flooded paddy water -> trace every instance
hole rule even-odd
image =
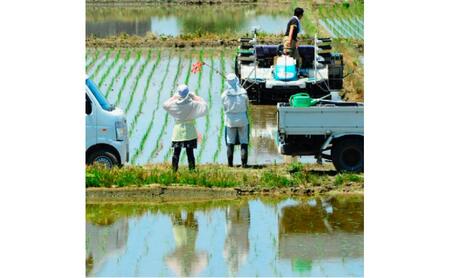
[[[139,204],[88,204],[86,210],[87,215],[86,234],[86,260],[88,276],[267,276],[363,276],[364,268],[363,258],[364,236],[364,204],[363,197],[358,195],[351,196],[311,198],[287,198],[281,199],[263,198],[183,203]]]
[[[130,158],[132,164],[139,164],[169,162],[171,155],[171,133],[175,121],[165,111],[162,107],[162,103],[172,95],[179,83],[185,83],[194,91],[209,103],[209,113],[196,121],[196,126],[202,138],[196,151],[196,158],[199,163],[226,163],[226,148],[223,133],[222,109],[220,96],[226,85],[223,78],[208,67],[204,65],[202,72],[195,74],[191,73],[191,65],[200,59],[220,70],[232,73],[234,62],[234,50],[200,49],[185,50],[165,49],[88,49],[86,61],[88,75],[96,82],[107,99],[125,112],[129,128],[130,144]],[[251,105],[249,116],[251,120],[249,159],[249,164],[259,164],[282,163],[286,158],[278,153],[275,139],[277,127],[275,105]],[[239,163],[239,148],[236,148],[235,163]],[[187,163],[185,154],[181,163]]]

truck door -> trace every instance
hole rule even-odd
[[[87,93],[86,94],[85,115],[86,137],[86,149],[87,149],[91,146],[96,144],[96,136],[97,138],[96,129],[96,111],[95,106],[92,102]]]

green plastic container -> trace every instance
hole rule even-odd
[[[314,104],[315,104],[315,100],[311,99],[308,93],[298,93],[298,94],[292,95],[289,100],[290,106],[295,107],[308,107]]]

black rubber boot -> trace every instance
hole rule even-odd
[[[233,167],[233,159],[234,149],[234,145],[232,144],[228,144],[227,147],[227,153],[228,165],[229,167]]]
[[[248,167],[247,161],[248,163],[248,144],[241,144],[241,159],[243,169]]]
[[[180,152],[181,152],[181,148],[174,148],[174,151],[172,159],[172,168],[174,172],[177,172],[178,168]]]
[[[186,151],[188,160],[189,170],[194,170],[195,168],[195,159],[194,152],[193,148],[186,148]]]

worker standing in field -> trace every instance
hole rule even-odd
[[[224,110],[225,134],[225,139],[227,147],[227,152],[228,166],[232,167],[233,163],[234,145],[241,145],[241,161],[243,167],[247,167],[249,136],[249,123],[247,113],[249,102],[246,90],[240,86],[239,80],[234,73],[231,73],[226,76],[227,82],[227,89],[223,92],[221,97]]]
[[[175,124],[172,135],[172,146],[174,149],[172,160],[172,167],[174,171],[178,170],[179,159],[182,147],[186,149],[189,167],[190,170],[195,169],[195,164],[194,149],[197,148],[197,136],[198,136],[194,120],[205,115],[208,110],[207,103],[200,97],[189,91],[189,89],[186,85],[182,84],[177,87],[177,92],[163,104],[163,108],[175,119]]]
[[[298,35],[301,31],[301,25],[300,21],[303,16],[304,10],[298,7],[294,11],[294,15],[289,21],[286,29],[285,36],[283,40],[284,53],[296,59],[297,66],[300,66],[301,60],[298,50]]]

